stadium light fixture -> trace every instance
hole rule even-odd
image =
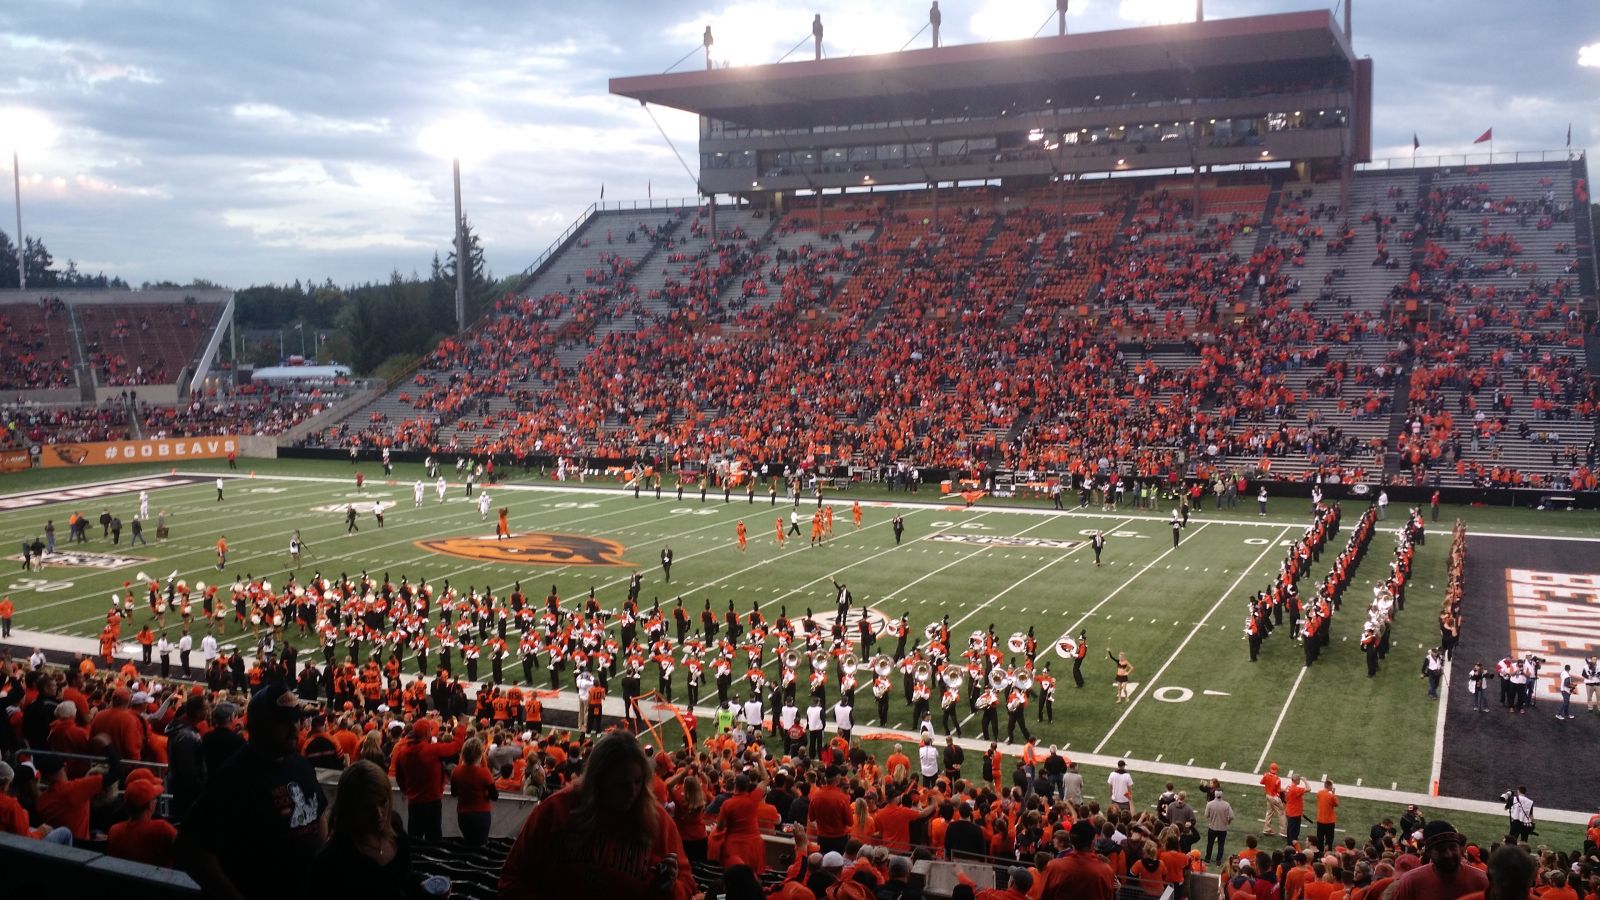
[[[0,107],[0,151],[11,150],[16,220],[16,249],[19,278],[19,292],[26,290],[25,241],[22,226],[20,184],[20,155],[41,153],[53,144],[58,134],[57,128],[48,118],[34,110],[20,107]]]
[[[452,160],[455,218],[454,238],[456,255],[457,281],[455,303],[457,331],[465,329],[465,289],[467,257],[459,164],[463,158],[473,161],[481,161],[500,149],[501,131],[481,115],[468,113],[442,120],[424,128],[419,137],[419,144],[426,153]]]

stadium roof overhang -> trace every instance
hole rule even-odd
[[[790,129],[911,118],[998,114],[1009,103],[1051,101],[1050,93],[1124,95],[1146,83],[1154,90],[1179,82],[1182,90],[1205,94],[1209,87],[1256,77],[1283,81],[1349,66],[1355,57],[1330,11],[1320,10],[989,43],[940,47],[893,53],[610,79],[610,93],[750,127]]]

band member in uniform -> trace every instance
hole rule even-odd
[[[1050,663],[1046,662],[1043,671],[1036,676],[1039,697],[1038,722],[1047,721],[1054,723],[1053,707],[1056,685],[1056,680],[1050,670]]]
[[[880,726],[888,727],[889,697],[892,687],[888,677],[881,674],[876,674],[873,681],[872,690],[877,703]]]
[[[1080,631],[1076,646],[1076,652],[1073,659],[1072,673],[1076,688],[1082,689],[1086,683],[1081,670],[1082,663],[1087,653],[1086,631]]]
[[[914,682],[912,688],[912,704],[913,710],[912,721],[920,722],[929,716],[929,704],[931,697],[931,687],[924,676],[931,679],[931,670],[923,664],[924,668],[919,668],[918,672],[913,676]]]
[[[985,740],[998,741],[998,707],[1000,703],[999,694],[985,681],[979,694],[977,702],[981,716],[980,723],[980,736]]]
[[[943,712],[941,726],[946,733],[957,737],[961,736],[959,711],[960,689],[946,682],[942,690],[941,705]],[[946,671],[959,671],[959,669],[950,669]]]
[[[1015,732],[1019,727],[1022,731],[1025,741],[1031,741],[1032,737],[1026,726],[1026,706],[1028,694],[1022,690],[1013,679],[1012,683],[1007,687],[1008,733],[1008,742],[1015,743]]]

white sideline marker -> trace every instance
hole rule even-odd
[[[1188,763],[1185,765],[1192,765],[1194,761],[1194,758],[1189,758]]]
[[[1359,786],[1358,787],[1362,785],[1362,778],[1358,777],[1356,781],[1356,786]]]

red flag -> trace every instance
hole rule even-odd
[[[1493,140],[1492,128],[1489,128],[1473,142],[1475,144],[1488,142]]]

